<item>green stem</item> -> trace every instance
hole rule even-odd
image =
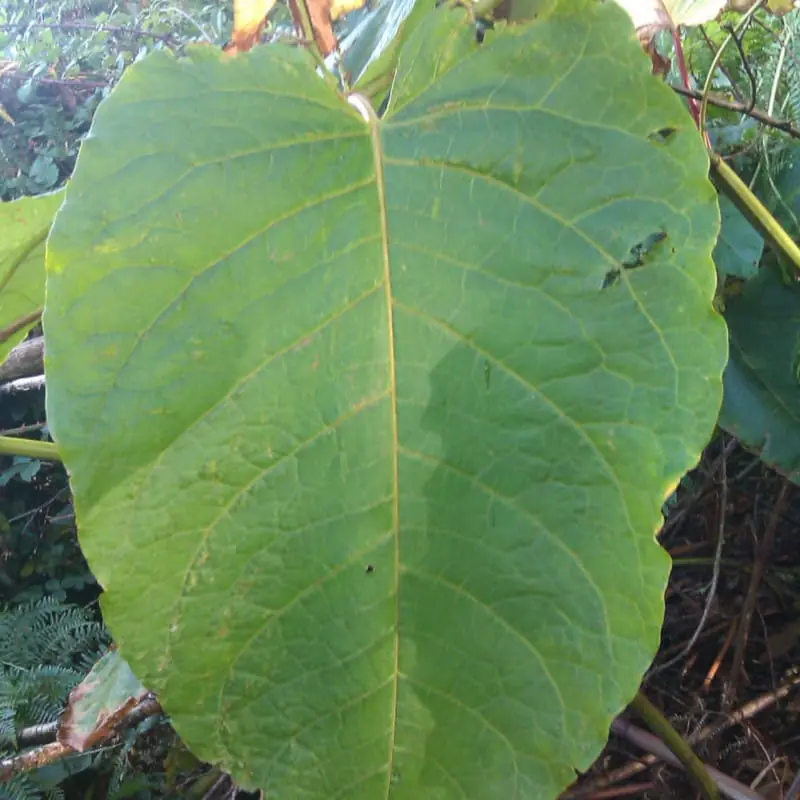
[[[394,71],[390,70],[386,72],[378,75],[367,83],[357,87],[359,92],[367,96],[375,109],[380,105],[379,101],[391,87],[394,76]]]
[[[738,208],[758,232],[762,234],[778,253],[783,256],[800,272],[800,248],[775,218],[728,164],[717,154],[711,153],[710,158],[714,179],[718,186]]]
[[[8,326],[0,331],[0,343],[6,342],[13,336],[28,327],[33,325],[41,319],[43,309],[39,308],[26,314],[16,320]]]
[[[689,745],[670,723],[660,710],[640,691],[630,705],[642,718],[654,734],[658,735],[687,771],[690,778],[702,794],[705,800],[720,800],[720,794],[717,785],[711,777],[702,762]]]
[[[54,443],[4,436],[0,436],[0,455],[15,455],[45,460],[62,461],[57,447]]]

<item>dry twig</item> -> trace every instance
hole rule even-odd
[[[723,689],[723,711],[729,710],[734,701],[743,670],[744,656],[754,613],[757,605],[758,595],[765,569],[771,552],[776,530],[789,502],[792,484],[785,478],[774,503],[767,523],[762,541],[757,551],[756,558],[741,615],[730,673]]]
[[[694,746],[719,735],[726,730],[747,721],[789,695],[792,690],[800,684],[800,671],[798,673],[775,689],[752,700],[717,722],[700,728],[687,737],[687,741]],[[650,754],[616,769],[593,781],[581,789],[581,793],[567,795],[567,797],[584,797],[583,792],[604,789],[629,779],[646,770],[661,761],[657,755]]]
[[[13,776],[34,770],[76,755],[78,752],[58,741],[54,741],[28,751],[0,760],[0,782],[8,781]],[[118,734],[120,730],[136,725],[145,719],[161,712],[161,708],[154,695],[146,695],[130,712],[115,731],[114,735]]]
[[[641,748],[655,754],[660,758],[674,766],[681,766],[680,761],[659,738],[619,718],[611,724],[614,732]],[[717,786],[730,800],[765,800],[762,796],[749,787],[708,765],[703,765]]]
[[[757,108],[750,108],[749,103],[745,103],[729,100],[711,92],[707,98],[707,103],[716,107],[741,113],[754,119],[763,124],[781,131],[787,134],[791,137],[800,139],[800,128],[795,127],[790,121],[778,119]],[[689,89],[679,86],[671,85],[672,90],[683,96],[697,100],[702,99],[703,95],[700,91]]]

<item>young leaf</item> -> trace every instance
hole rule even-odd
[[[757,451],[763,460],[800,483],[800,354],[800,284],[785,285],[778,269],[762,269],[756,277],[746,283],[740,296],[727,299],[725,314],[730,336],[730,360],[724,375],[724,400],[719,423],[749,447]]]
[[[341,41],[342,65],[355,83],[355,88],[371,97],[375,94],[373,87],[378,86],[382,93],[387,92],[392,80],[401,47],[411,32],[427,17],[434,6],[434,0],[383,0]]]
[[[185,741],[203,758],[223,764],[245,785],[266,787],[276,797],[506,798],[555,796],[603,747],[611,718],[630,700],[657,646],[669,560],[654,540],[663,500],[700,453],[716,422],[726,350],[725,326],[712,309],[718,210],[702,142],[672,91],[655,80],[623,14],[611,4],[571,0],[538,22],[504,29],[477,46],[467,13],[438,10],[411,34],[401,53],[389,113],[379,122],[360,97],[344,99],[302,49],[270,46],[230,60],[208,50],[181,61],[159,52],[134,66],[98,112],[54,230],[48,257],[48,417],[71,474],[83,547],[102,586],[105,617],[137,675],[157,693]]]
[[[45,290],[45,242],[55,214],[63,199],[63,190],[54,193],[25,198],[0,204],[0,334],[0,363],[4,360],[12,348],[21,341],[38,319],[37,311],[43,307]]]

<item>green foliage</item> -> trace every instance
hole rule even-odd
[[[17,734],[30,726],[55,722],[62,716],[69,695],[85,678],[97,661],[105,663],[103,654],[110,643],[107,631],[90,610],[48,599],[0,611],[0,757],[17,754],[20,744]],[[126,734],[120,745],[109,751],[89,753],[24,774],[0,784],[0,798],[19,800],[64,797],[64,792],[59,784],[91,766],[99,775],[106,773],[107,797],[114,799],[135,795],[130,777],[130,753],[140,736],[156,723],[151,720]],[[152,796],[143,792],[153,783],[137,780],[141,800]]]
[[[108,637],[103,626],[87,610],[50,599],[45,599],[39,602],[0,611],[0,756],[9,756],[17,751],[17,733],[25,727],[57,721],[64,708],[70,691],[79,683],[108,644]],[[62,768],[60,777],[54,782],[47,781],[44,770],[18,776],[0,787],[0,798],[55,798],[62,796],[57,784],[65,775]]]
[[[800,479],[800,417],[796,412],[800,388],[797,378],[797,329],[800,322],[800,294],[797,290],[798,267],[782,260],[726,198],[721,199],[722,231],[714,255],[721,280],[720,285],[730,336],[731,359],[725,375],[723,408],[719,424],[761,455],[765,462],[796,480]],[[740,37],[741,50],[731,42],[729,24],[738,22],[737,15],[724,15],[719,21],[685,33],[686,52],[700,84],[704,84],[714,53],[728,41],[720,68],[712,76],[711,89],[746,104],[751,102],[776,118],[800,123],[800,9],[779,18],[762,12]],[[745,115],[710,107],[709,130],[714,149],[724,154],[793,238],[800,236],[800,151],[795,140],[772,128],[760,125]],[[776,271],[776,264],[781,264],[782,277]]]
[[[34,776],[24,774],[15,776],[8,781],[0,783],[0,800],[62,800],[65,796],[63,791],[59,786],[43,787],[38,784]]]
[[[800,146],[794,142],[792,147],[787,148],[787,158],[782,168],[770,187],[763,192],[764,200],[773,207],[773,212],[778,220],[794,238],[800,238]]]
[[[731,356],[725,375],[725,397],[720,422],[746,445],[760,452],[765,461],[800,482],[800,378],[797,373],[800,360],[800,283],[786,284],[777,269],[761,269],[758,275],[746,284],[741,295],[728,300],[726,314],[731,342]]]
[[[786,60],[786,64],[787,104],[791,112],[791,117],[796,124],[800,122],[800,23],[800,19],[797,14],[792,14],[787,21],[787,32],[791,32],[789,47],[789,56]]]
[[[401,51],[389,110],[382,120],[362,118],[301,49],[273,45],[233,59],[203,48],[181,62],[159,52],[131,68],[99,112],[50,239],[48,254],[48,417],[70,470],[83,546],[104,589],[104,614],[141,681],[157,692],[182,735],[199,756],[221,763],[246,785],[268,786],[277,796],[418,797],[552,797],[591,761],[606,739],[610,718],[628,702],[657,646],[669,560],[653,540],[665,496],[696,459],[715,426],[725,355],[725,330],[711,308],[718,211],[701,139],[686,125],[679,100],[656,81],[618,8],[572,1],[535,23],[490,34],[480,47],[464,11],[439,10],[413,31]],[[618,102],[593,105],[583,99],[601,91]]]
[[[179,49],[194,41],[222,43],[230,28],[230,9],[227,4],[195,2],[191,0],[154,0],[148,3],[127,2],[119,5],[108,0],[8,0],[0,6],[0,54],[8,66],[0,72],[0,198],[7,200],[49,191],[62,185],[72,172],[79,147],[99,102],[107,95],[129,65],[153,50]]]
[[[764,242],[761,236],[727,197],[723,196],[720,199],[721,221],[721,230],[714,253],[714,259],[721,278],[730,277],[746,279],[756,276],[764,247]]]
[[[61,464],[14,456],[0,461],[0,590],[5,600],[14,605],[38,600],[50,596],[63,602],[68,600],[82,604],[95,600],[100,592],[78,546],[67,476]],[[47,436],[47,428],[40,421],[44,419],[44,392],[28,392],[3,396],[0,406],[0,426],[6,430],[22,426],[29,429],[28,437]]]
[[[76,606],[62,604],[55,600],[47,598],[41,601],[3,610],[0,614],[0,668],[13,671],[14,675],[21,672],[34,672],[41,667],[52,667],[72,672],[73,678],[81,679],[95,661],[106,645],[106,635],[103,627],[88,610]],[[33,720],[25,720],[25,724],[49,721],[53,718],[40,717]],[[65,684],[75,685],[69,678]]]
[[[3,129],[0,138],[0,197],[6,201],[24,195],[32,195],[50,191],[62,185],[72,171],[81,138],[88,130],[90,120],[99,99],[99,93],[82,93],[79,103],[76,98],[74,111],[70,111],[70,105],[62,106],[61,93],[41,84],[31,83],[25,91],[20,89],[13,96],[0,90],[0,102],[15,121],[14,127],[0,120]]]
[[[82,556],[76,537],[66,476],[60,468],[40,461],[16,457],[0,474],[0,482],[3,487],[3,503],[0,507],[0,584],[6,597],[16,604],[38,600],[47,595],[63,602],[69,599],[94,599],[100,591]]]
[[[12,203],[0,203],[0,229],[6,232],[0,244],[0,330],[5,329],[44,307],[45,271],[45,242],[55,214],[63,199],[63,193],[57,192],[35,198],[24,198]],[[27,324],[18,328],[18,332],[4,341],[0,341],[0,362],[4,361],[12,348],[21,341],[38,320],[33,319]]]

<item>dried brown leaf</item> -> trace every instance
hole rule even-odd
[[[226,48],[226,52],[247,52],[259,41],[264,28],[267,16],[275,4],[275,0],[234,0],[234,25],[231,42]]]
[[[121,657],[116,649],[112,649],[97,662],[87,676],[70,694],[67,707],[62,716],[58,734],[58,742],[78,752],[82,752],[108,739],[134,707],[147,695],[147,691],[139,684],[127,663]]]
[[[328,56],[337,46],[337,41],[332,25],[332,0],[289,0],[290,9],[296,26],[302,32],[305,37],[309,37],[313,33],[314,40],[323,57]],[[309,14],[312,32],[304,30],[303,18],[299,5],[304,1]]]

